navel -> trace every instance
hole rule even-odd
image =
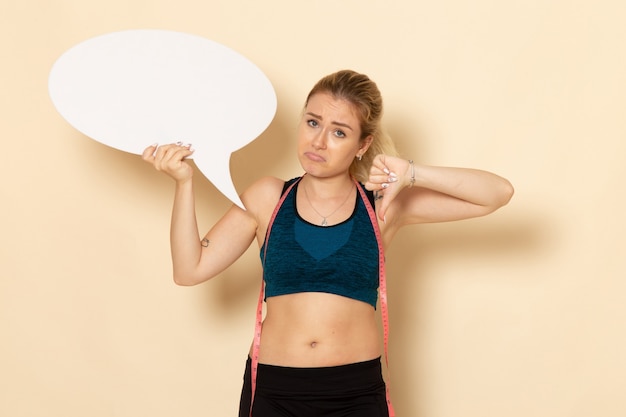
[[[312,341],[310,344],[311,349],[312,348],[315,348],[316,347],[318,343],[316,341]]]

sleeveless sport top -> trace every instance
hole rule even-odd
[[[268,242],[261,247],[261,257],[263,264],[263,275],[265,282],[265,298],[269,297],[304,292],[323,292],[339,295],[368,303],[376,308],[379,280],[379,250],[374,229],[361,194],[357,191],[356,203],[352,214],[346,221],[330,226],[320,226],[309,223],[299,216],[296,205],[297,183],[289,192],[275,217]],[[365,190],[365,191],[373,207],[373,193]],[[301,178],[295,178],[285,184],[285,188]],[[267,249],[263,260],[265,245]],[[357,187],[364,187],[357,183]]]
[[[280,231],[284,234],[289,235],[289,224],[293,229],[291,241],[295,243],[295,219],[291,222],[283,220],[282,228],[274,228],[275,220],[284,208],[289,213],[285,217],[294,217],[308,225],[312,226],[298,217],[295,202],[295,186],[294,181],[299,181],[298,178],[288,182],[285,186],[280,200],[271,217],[265,238],[265,242],[261,250],[261,258],[264,265],[264,278],[261,283],[256,312],[255,328],[251,356],[251,394],[250,417],[252,416],[256,387],[263,318],[263,301],[266,294],[265,280],[269,277],[270,282],[282,275],[289,277],[291,281],[301,273],[308,277],[306,267],[302,267],[299,272],[295,271],[288,273],[268,273],[265,267],[271,265],[264,261],[271,245],[273,253],[273,263],[279,264],[283,262],[296,266],[300,266],[290,255],[281,253],[281,249],[291,249],[268,243],[273,240],[274,233]],[[373,232],[374,243],[377,247],[377,252],[375,257],[378,261],[378,271],[381,313],[385,359],[387,366],[387,372],[389,372],[388,356],[389,322],[384,255],[381,238],[374,209],[373,193],[368,192],[362,185],[357,184],[358,196],[353,215],[345,222],[349,222],[358,217],[359,220],[354,222],[351,232],[356,228],[360,227]],[[370,295],[370,299],[364,296],[365,301],[375,306],[376,300],[376,285],[372,286],[369,275],[361,277],[353,277],[352,281],[361,280],[372,288],[364,293]],[[386,391],[386,398],[390,417],[395,417],[395,412],[390,399],[389,388],[389,382],[387,382]],[[311,289],[301,289],[302,285],[293,285],[285,294],[301,291],[311,291]],[[367,239],[360,243],[364,253],[372,253]],[[358,216],[364,206],[369,219],[368,225],[363,224],[362,214]],[[350,288],[354,286],[345,284],[351,281],[345,278],[342,285],[335,283],[334,288]],[[272,285],[276,288],[271,292],[275,295],[282,293],[276,290],[282,286],[276,281]],[[276,239],[280,243],[289,240],[284,238]],[[289,194],[285,195],[285,190],[291,186]],[[286,197],[290,197],[290,203],[286,204]],[[368,239],[372,238],[368,231],[366,234]],[[350,289],[344,292],[350,297]],[[364,205],[365,199],[369,200],[369,204]],[[280,268],[273,267],[276,272],[280,271]],[[343,250],[344,245],[335,251]],[[372,270],[369,266],[363,270]],[[341,293],[338,289],[335,293]],[[272,246],[279,246],[277,249]],[[355,259],[356,263],[360,259]]]

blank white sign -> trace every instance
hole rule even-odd
[[[56,109],[72,126],[85,135],[104,144],[123,151],[139,154],[148,146],[154,143],[162,144],[180,141],[193,144],[195,162],[199,169],[226,197],[243,208],[232,181],[229,168],[230,155],[258,137],[272,121],[276,110],[276,96],[271,83],[258,67],[241,55],[218,43],[195,35],[161,30],[131,30],[106,34],[80,43],[61,55],[52,67],[49,78],[49,92]]]

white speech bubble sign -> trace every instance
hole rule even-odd
[[[152,143],[167,143],[180,141],[192,144],[195,150],[193,158],[200,171],[231,201],[245,209],[232,182],[229,168],[230,155],[258,137],[272,121],[276,111],[276,95],[271,83],[258,67],[241,55],[223,45],[199,36],[178,32],[159,30],[130,30],[106,34],[85,41],[73,47],[60,56],[51,69],[48,86],[51,99],[58,112],[75,128],[86,136],[111,147],[138,155]]]

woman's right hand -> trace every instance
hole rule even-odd
[[[156,170],[164,172],[178,182],[184,182],[190,179],[193,175],[193,169],[184,159],[192,155],[194,151],[189,144],[186,145],[179,142],[178,143],[159,146],[156,144],[147,147],[142,154],[142,159],[147,162],[153,165]]]

